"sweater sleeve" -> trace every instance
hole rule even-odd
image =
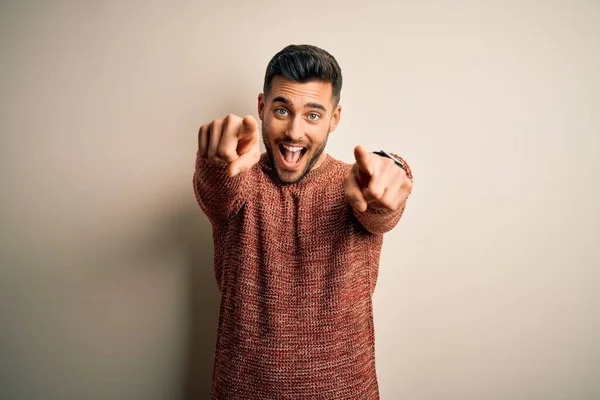
[[[352,206],[354,214],[365,229],[374,234],[382,234],[391,230],[396,226],[404,212],[407,200],[395,211],[385,210],[376,210],[370,207],[365,212],[361,212]],[[401,157],[396,154],[390,153],[395,157],[399,159],[403,164],[408,178],[413,182],[413,177],[411,169],[408,163]]]
[[[198,203],[201,208],[213,225],[225,222],[240,210],[247,196],[249,185],[251,171],[247,171],[232,178],[227,175],[227,164],[207,160],[199,157],[197,152],[193,180],[194,192]]]

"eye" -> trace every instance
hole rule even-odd
[[[289,113],[288,112],[286,109],[282,108],[278,108],[275,110],[275,114],[279,116],[285,116]]]
[[[320,115],[316,113],[310,113],[308,116],[311,121],[315,121],[319,119],[320,117]]]

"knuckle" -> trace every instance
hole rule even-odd
[[[390,210],[395,210],[396,208],[394,199],[390,198],[390,196],[385,196],[387,197],[382,198],[379,200],[379,204],[383,207]]]
[[[209,137],[211,129],[210,126],[210,124],[205,124],[200,128],[199,135],[201,137]]]
[[[234,156],[233,152],[234,153],[231,149],[225,148],[222,146],[218,148],[217,155],[226,160],[229,160],[233,158]]]
[[[207,134],[212,135],[214,134],[215,128],[215,121],[212,121],[208,126],[207,130]]]
[[[413,186],[412,181],[411,182],[408,178],[404,180],[400,186],[400,190],[409,193],[413,192],[412,191]]]
[[[380,186],[375,186],[371,188],[369,188],[369,189],[371,196],[376,199],[381,199],[384,191],[382,189]]]

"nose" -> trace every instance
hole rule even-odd
[[[298,117],[294,118],[289,121],[288,128],[286,132],[286,136],[290,139],[295,141],[298,140],[302,139],[304,135],[302,124],[302,118]]]

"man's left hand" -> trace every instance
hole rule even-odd
[[[367,152],[362,146],[358,146],[353,150],[356,161],[344,182],[346,200],[360,212],[365,212],[369,207],[378,210],[384,210],[395,211],[402,207],[412,189],[412,182],[408,177],[405,170],[397,165],[392,159]]]

